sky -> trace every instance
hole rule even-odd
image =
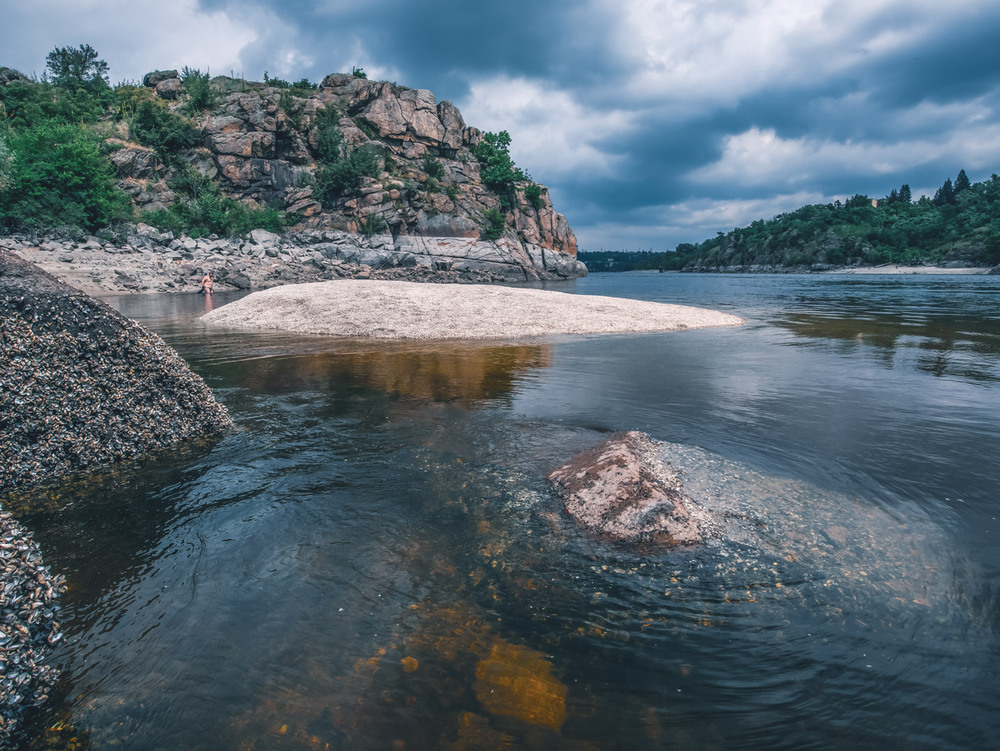
[[[327,74],[362,67],[370,77],[428,90],[459,107],[467,124],[488,131],[508,130],[515,163],[549,188],[557,211],[566,215],[582,250],[666,250],[812,203],[824,203],[862,193],[879,198],[906,182],[915,196],[929,194],[963,168],[974,182],[1000,171],[1000,2],[989,0],[511,0],[483,3],[453,0],[170,0],[34,0],[6,6],[0,28],[0,64],[41,76],[47,53],[57,46],[92,45],[109,64],[111,83],[140,79],[146,71],[187,66],[216,74],[320,80]]]

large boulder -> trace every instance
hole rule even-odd
[[[207,386],[167,344],[105,304],[69,286],[11,253],[0,250],[0,491],[22,487],[106,463],[156,452],[193,438],[218,432],[232,425],[226,409],[215,400]]]
[[[587,529],[613,541],[658,544],[667,546],[696,544],[703,541],[705,534],[699,511],[685,493],[677,474],[659,459],[658,444],[645,433],[633,431],[613,435],[595,448],[582,452],[549,474],[548,479],[563,500],[567,513]]]

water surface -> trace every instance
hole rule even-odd
[[[111,304],[163,335],[201,374],[232,413],[238,428],[224,437],[26,498],[10,508],[39,538],[49,563],[70,581],[55,663],[64,671],[59,694],[34,729],[35,748],[352,749],[689,749],[858,748],[959,749],[992,747],[1000,729],[998,488],[1000,444],[1000,279],[988,277],[722,276],[599,273],[552,289],[712,307],[749,318],[743,328],[493,343],[377,343],[208,329],[196,321],[206,302],[196,295],[118,297]],[[690,494],[719,516],[721,534],[704,547],[667,552],[639,552],[591,538],[568,521],[542,479],[548,471],[613,430],[641,429],[664,442],[664,456],[681,471]]]

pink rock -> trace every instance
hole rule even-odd
[[[692,512],[695,504],[683,493],[683,487],[676,473],[658,458],[657,442],[644,433],[633,431],[614,435],[596,447],[581,453],[548,475],[548,479],[562,498],[569,515],[586,528],[616,541],[653,543],[671,546],[697,544],[704,540],[704,531]]]

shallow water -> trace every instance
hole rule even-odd
[[[119,297],[112,304],[162,334],[201,373],[230,410],[239,428],[222,438],[9,504],[43,546],[48,563],[71,582],[63,603],[66,637],[52,658],[63,671],[60,693],[33,730],[35,748],[522,748],[553,749],[988,748],[1000,730],[998,493],[1000,440],[1000,279],[993,277],[707,276],[602,273],[552,289],[700,305],[746,316],[747,327],[666,334],[569,338],[517,343],[375,343],[209,330],[196,321],[206,302],[197,296]],[[588,537],[567,520],[542,480],[548,471],[613,430],[641,429],[664,442],[664,457],[681,471],[689,493],[717,515],[720,533],[701,549],[636,552]]]

